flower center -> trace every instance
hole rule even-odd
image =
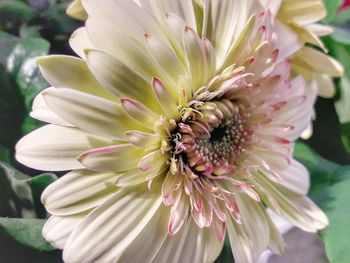
[[[251,136],[246,124],[246,116],[244,112],[244,107],[228,100],[221,101],[205,102],[196,108],[195,114],[178,124],[178,129],[174,138],[175,146],[174,159],[183,161],[184,165],[191,169],[196,175],[201,174],[208,176],[215,175],[222,175],[234,171],[236,159],[244,149]]]

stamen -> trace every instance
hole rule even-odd
[[[193,104],[198,107],[192,110],[197,111],[204,116],[202,120],[196,120],[195,116],[190,117],[183,122],[178,124],[176,132],[171,136],[174,144],[173,158],[178,160],[181,156],[182,163],[187,169],[191,169],[193,174],[198,176],[202,175],[211,179],[216,176],[221,177],[234,171],[236,167],[235,160],[244,150],[251,134],[246,127],[246,115],[244,106],[233,102],[227,99],[221,99],[223,100],[207,102],[200,104]]]

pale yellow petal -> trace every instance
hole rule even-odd
[[[69,43],[74,52],[82,58],[86,59],[84,51],[86,49],[92,49],[93,47],[93,45],[90,40],[85,27],[80,27],[82,28],[79,28],[73,32],[69,40]]]
[[[151,261],[155,263],[161,263],[165,262],[170,263],[176,263],[180,262],[185,263],[202,262],[209,263],[214,261],[219,255],[223,246],[223,242],[219,242],[216,238],[213,231],[209,228],[199,228],[191,217],[190,217],[181,229],[179,233],[174,236],[168,236],[166,240],[163,243],[156,256]]]
[[[59,116],[53,111],[49,108],[42,95],[42,93],[45,91],[41,91],[35,98],[33,102],[32,109],[31,113],[30,111],[30,116],[41,121],[53,124],[55,124],[63,126],[72,126],[74,125],[70,123],[65,120]],[[49,88],[45,90],[56,89],[54,88]]]
[[[145,186],[135,188],[125,189],[112,196],[111,198],[88,215],[83,222],[76,227],[70,236],[65,247],[63,254],[64,261],[69,262],[93,262],[97,260],[101,262],[109,262],[117,260],[135,240],[140,234],[151,222],[160,210],[161,202],[160,194],[156,191],[151,191]]]
[[[119,189],[117,187],[114,183],[118,177],[118,174],[112,172],[108,173],[97,173],[86,170],[75,170],[65,175],[47,187],[44,191],[41,197],[42,202],[48,212],[55,215],[66,216],[77,214],[91,210],[104,202]]]
[[[64,249],[64,247],[69,236],[75,227],[82,221],[86,214],[82,213],[83,214],[76,214],[78,215],[64,217],[60,216],[51,216],[46,222],[43,228],[42,233],[44,238],[53,246],[60,249]]]
[[[39,170],[58,171],[77,169],[84,168],[77,159],[80,154],[89,149],[102,146],[109,145],[110,141],[88,133],[83,132],[79,129],[59,126],[51,124],[38,129],[24,137],[16,144],[16,159],[20,162],[25,165]]]
[[[117,100],[110,92],[108,92],[105,88],[101,86],[91,73],[88,68],[84,60],[75,57],[62,55],[50,55],[52,56],[41,57],[36,60],[42,73],[45,78],[53,87],[60,88],[68,88],[77,90],[97,96],[105,98],[111,100]]]
[[[78,20],[84,21],[86,20],[88,15],[87,14],[81,2],[81,0],[74,0],[68,7],[66,11],[68,16],[69,16]]]
[[[325,7],[322,1],[318,0],[284,0],[282,4],[278,18],[289,23],[293,23],[301,26],[313,23],[318,21],[322,19],[326,16],[327,12]]]
[[[147,80],[121,61],[106,53],[98,50],[85,50],[88,65],[91,71],[103,86],[105,87],[117,96],[134,99],[142,102],[153,110],[161,114],[163,113],[151,87],[151,80]]]
[[[55,113],[64,119],[85,131],[110,138],[119,139],[125,139],[125,133],[127,130],[142,129],[142,127],[129,117],[123,110],[120,105],[114,102],[72,89],[61,88],[59,89],[49,89],[43,92],[44,100]]]
[[[339,62],[327,55],[321,52],[309,47],[303,47],[295,56],[293,59],[293,64],[300,67],[313,72],[320,74],[324,74],[329,75],[335,77],[339,77],[343,76],[344,72],[343,66]]]
[[[81,164],[85,167],[90,170],[97,171],[113,171],[118,172],[125,171],[136,168],[139,161],[144,151],[131,144],[121,144],[117,145],[113,145],[89,150],[79,155],[78,159]]]

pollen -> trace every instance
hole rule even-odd
[[[236,158],[242,153],[249,143],[251,134],[246,124],[246,117],[243,105],[238,105],[228,100],[207,102],[200,107],[200,118],[193,117],[179,124],[179,128],[173,137],[176,145],[174,154],[177,160],[180,154],[185,164],[196,173],[209,176],[214,175],[222,175],[234,171]]]

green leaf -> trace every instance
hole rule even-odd
[[[25,112],[24,105],[22,97],[17,88],[14,80],[11,75],[6,72],[6,70],[2,64],[0,64],[0,113],[1,111],[0,118],[0,144],[10,150],[10,153],[13,153],[15,142],[19,139],[21,135],[21,131],[18,127],[22,126],[22,120]],[[1,47],[0,50],[1,53]]]
[[[21,39],[30,38],[40,38],[40,34],[41,26],[37,25],[33,26],[28,26],[27,24],[23,24],[19,29],[19,35]]]
[[[350,154],[350,123],[347,123],[343,124],[341,128],[342,132],[342,137],[341,137],[344,147],[349,154]]]
[[[338,12],[334,18],[333,18],[332,22],[332,26],[345,27],[349,23],[350,19],[350,9],[348,8],[344,10],[342,10],[339,14]]]
[[[325,243],[327,255],[332,263],[345,263],[350,262],[350,251],[348,248],[348,239],[350,235],[350,223],[349,219],[350,211],[350,207],[348,203],[350,199],[350,166],[341,166],[326,160],[317,154],[310,148],[304,144],[298,143],[296,146],[295,157],[307,167],[311,174],[312,186],[310,190],[310,195],[320,206],[327,215],[330,223],[328,228],[321,232],[321,236]]]
[[[339,118],[341,135],[341,140],[346,151],[350,158],[350,134],[349,130],[350,122],[350,71],[348,70],[350,66],[350,45],[338,42],[336,42],[334,36],[331,38],[326,38],[327,45],[331,52],[344,66],[346,75],[339,81],[337,82],[338,92],[337,96],[338,100],[335,103],[335,107]]]
[[[340,99],[335,103],[338,115],[340,119],[341,124],[342,138],[341,138],[344,146],[349,155],[350,153],[350,83],[348,78],[342,78],[340,82]]]
[[[0,144],[6,147],[12,152],[14,151],[14,145],[22,135],[27,133],[41,126],[41,123],[28,117],[31,110],[31,105],[34,98],[39,92],[48,86],[47,82],[43,78],[36,63],[36,57],[48,54],[50,44],[46,40],[33,38],[22,40],[6,33],[0,31],[0,109],[2,113],[0,117],[0,127],[7,127],[0,132]]]
[[[1,162],[10,163],[10,153],[8,149],[0,145],[0,160]]]
[[[234,263],[234,260],[231,248],[229,239],[227,234],[226,233],[226,237],[223,248],[219,256],[215,261],[215,263]]]
[[[41,219],[35,219],[13,218],[0,218],[0,227],[12,238],[18,242],[24,245],[40,251],[51,251],[55,250],[42,236],[42,230],[45,220]]]
[[[27,134],[42,126],[43,126],[43,124],[42,122],[37,120],[33,118],[28,115],[26,115],[23,121],[22,126],[21,133],[23,134]]]
[[[6,28],[14,26],[18,23],[23,23],[28,22],[33,19],[38,15],[32,8],[25,3],[17,1],[13,1],[9,2],[4,2],[0,3],[0,28]]]
[[[51,183],[57,179],[56,175],[49,173],[45,173],[35,177],[31,177],[15,169],[7,164],[0,162],[0,208],[0,215],[4,216],[21,217],[27,217],[31,218],[39,216],[44,217],[46,214],[41,204],[40,197],[44,189]]]
[[[335,183],[334,183],[326,189],[324,195],[328,194],[327,197],[321,204],[321,206],[329,218],[330,224],[328,228],[322,232],[322,237],[324,241],[328,258],[333,263],[345,263],[350,262],[349,237],[350,235],[350,219],[349,221],[350,209],[349,203],[350,197],[350,166],[345,166],[338,169],[333,175]]]
[[[78,21],[72,19],[66,15],[66,11],[68,6],[68,3],[58,3],[60,4],[52,5],[44,14],[44,16],[47,21],[48,27],[52,30],[56,31],[59,34],[69,33],[70,34],[79,26],[82,24]]]
[[[13,49],[14,45],[15,46],[19,40],[18,38],[12,35],[2,31],[0,31],[0,63],[4,65],[8,64],[7,63],[7,58]]]
[[[350,81],[346,78],[342,78],[340,82],[340,99],[335,103],[337,112],[341,123],[343,124],[350,123]]]
[[[343,2],[343,0],[324,0],[325,5],[327,9],[327,16],[324,20],[324,21],[326,24],[331,22],[336,18],[337,14],[337,10]]]
[[[332,179],[331,177],[334,172],[339,168],[339,165],[329,161],[323,158],[314,151],[307,145],[299,142],[300,143],[296,143],[294,154],[295,159],[299,161],[305,165],[309,171],[311,175],[311,183],[310,196],[317,198],[319,193],[321,193],[330,183]]]
[[[21,92],[25,99],[25,103],[27,110],[30,110],[32,101],[35,96],[42,90],[48,86],[47,82],[43,78],[40,73],[39,69],[36,63],[36,57],[47,55],[50,47],[50,43],[43,39],[27,39],[19,41],[17,45],[13,49],[7,60],[7,67],[8,71],[12,74]]]

